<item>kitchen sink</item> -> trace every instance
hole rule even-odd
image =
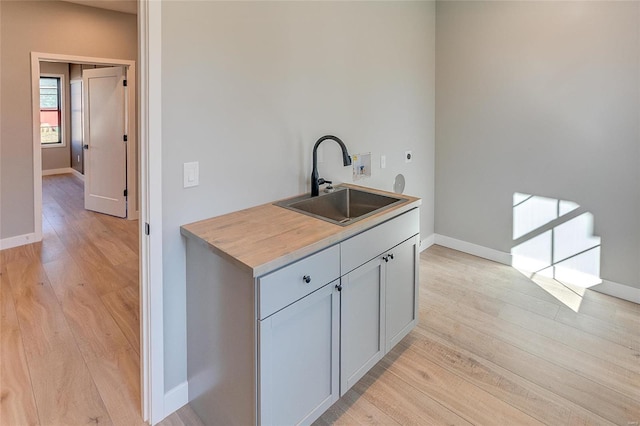
[[[349,187],[338,187],[332,192],[313,197],[308,194],[274,203],[275,205],[330,222],[338,225],[345,226],[390,208],[408,200],[404,198],[388,196]]]

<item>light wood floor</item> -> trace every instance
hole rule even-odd
[[[0,251],[0,340],[0,425],[65,425],[98,424],[130,425],[143,424],[140,412],[138,245],[138,223],[86,211],[83,206],[83,183],[71,174],[43,177],[43,242]]]
[[[420,325],[318,420],[316,424],[375,424],[580,425],[584,424],[637,426],[640,421],[640,306],[587,290],[576,313],[513,268],[433,245],[421,255]],[[0,425],[141,424],[139,404],[139,344],[137,266],[137,224],[85,211],[76,193],[82,184],[71,177],[53,176],[44,180],[45,239],[42,243],[0,252],[1,272]],[[161,426],[190,426],[202,424],[188,405],[164,420]],[[556,295],[569,290],[557,286]]]
[[[420,322],[417,328],[321,417],[314,425],[472,425],[611,425],[638,426],[640,419],[640,305],[589,291],[583,296],[577,314],[548,292],[512,268],[442,247],[434,246],[422,253],[420,263]],[[166,425],[177,426],[201,424],[191,409],[187,405],[168,419]],[[575,293],[551,280],[541,284],[558,296],[570,296],[571,306],[576,306]]]

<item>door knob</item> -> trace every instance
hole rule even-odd
[[[87,150],[89,149],[89,145],[88,144],[84,144],[83,147],[83,149]]]

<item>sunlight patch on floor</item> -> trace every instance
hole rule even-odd
[[[586,289],[602,282],[600,278],[600,237],[593,235],[594,219],[592,214],[581,210],[579,205],[571,201],[554,199],[514,192],[513,201],[513,237],[514,245],[511,250],[513,267],[522,273],[558,300],[577,313]]]
[[[520,272],[545,291],[569,308],[575,312],[578,312],[587,288],[554,279],[551,273],[546,270],[536,273],[515,268]]]

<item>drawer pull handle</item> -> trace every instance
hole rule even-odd
[[[311,281],[311,277],[309,275],[305,275],[304,277],[303,275],[303,281],[306,283],[310,283]]]

